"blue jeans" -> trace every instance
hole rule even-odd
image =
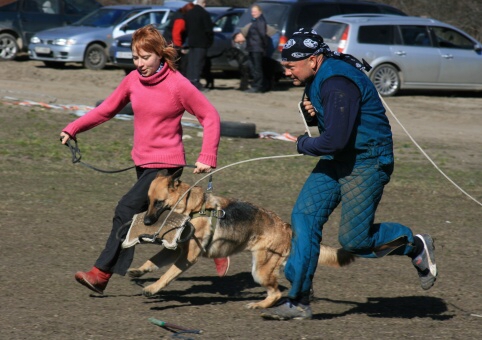
[[[291,215],[293,235],[290,254],[285,269],[285,276],[291,282],[292,287],[288,295],[291,298],[298,298],[309,293],[318,260],[323,227],[330,215],[341,201],[341,220],[339,230],[339,242],[344,249],[358,256],[369,258],[375,258],[390,254],[395,255],[407,255],[412,251],[413,235],[409,228],[400,224],[387,222],[374,224],[375,212],[382,196],[384,187],[389,181],[393,168],[393,155],[354,159],[350,161],[320,160],[306,181],[297,199]]]

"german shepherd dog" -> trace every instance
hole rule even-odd
[[[290,224],[283,222],[280,217],[273,212],[256,206],[250,203],[204,193],[201,187],[195,186],[187,193],[190,186],[180,180],[178,172],[169,177],[161,170],[151,184],[148,192],[149,206],[143,221],[147,226],[155,223],[164,210],[172,208],[174,212],[192,216],[190,221],[194,228],[193,237],[188,241],[179,245],[175,251],[164,248],[157,254],[138,268],[130,268],[128,274],[132,277],[138,277],[169,264],[173,264],[156,282],[144,288],[142,293],[146,296],[153,296],[197,262],[199,257],[218,258],[230,256],[244,250],[252,251],[252,275],[255,281],[267,289],[267,297],[262,301],[249,303],[246,308],[267,308],[272,306],[282,297],[278,285],[278,280],[280,269],[290,252],[292,233]],[[354,259],[353,255],[343,250],[321,245],[320,250],[319,264],[329,266],[339,267],[351,263]],[[209,212],[217,212],[217,223],[212,223]],[[206,216],[197,214],[202,210],[207,212]]]

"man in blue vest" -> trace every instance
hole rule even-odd
[[[386,255],[404,255],[410,258],[418,273],[422,288],[426,290],[432,287],[437,277],[437,271],[434,255],[434,243],[432,237],[426,234],[414,235],[410,228],[398,223],[388,222],[374,223],[375,211],[381,199],[384,187],[389,182],[394,166],[393,146],[391,128],[382,103],[374,86],[364,71],[369,71],[370,67],[365,61],[361,62],[352,56],[331,51],[315,31],[299,29],[285,45],[282,52],[282,62],[286,76],[290,77],[295,85],[305,84],[304,114],[307,121],[318,127],[321,136],[311,137],[306,134],[298,138],[297,149],[300,154],[320,157],[319,161],[306,181],[294,206],[291,217],[293,233],[290,256],[285,267],[285,275],[292,285],[287,298],[274,307],[265,310],[262,314],[264,318],[282,320],[311,318],[310,293],[319,255],[323,226],[334,209],[341,203],[341,218],[339,230],[339,242],[343,248],[357,256],[368,258],[379,258]]]

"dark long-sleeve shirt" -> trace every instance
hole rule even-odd
[[[320,89],[324,114],[324,118],[325,132],[316,137],[303,136],[298,139],[297,148],[299,153],[314,156],[318,156],[338,153],[346,147],[352,135],[360,108],[361,96],[359,89],[352,81],[347,78],[340,76],[336,76],[326,80]]]

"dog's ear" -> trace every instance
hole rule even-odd
[[[183,168],[179,168],[172,176],[173,180],[179,180],[183,172]]]
[[[169,174],[167,169],[162,169],[158,171],[156,177],[167,177]]]
[[[169,188],[173,189],[178,186],[181,182],[180,178],[182,174],[183,170],[183,168],[179,168],[175,173],[170,176],[169,184]]]

